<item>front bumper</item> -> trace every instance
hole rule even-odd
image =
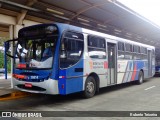
[[[18,90],[32,93],[36,93],[51,94],[59,94],[58,85],[58,80],[49,79],[42,82],[28,82],[20,80],[18,80],[14,78],[13,79],[13,88]],[[32,84],[33,87],[30,88],[26,87],[25,86],[26,83],[31,84]]]

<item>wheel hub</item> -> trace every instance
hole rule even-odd
[[[94,89],[94,85],[93,82],[88,82],[87,85],[86,89],[87,87],[87,92],[92,93],[93,93]]]
[[[143,80],[142,75],[140,78],[140,82],[144,81]]]

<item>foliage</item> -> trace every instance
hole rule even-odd
[[[0,50],[0,68],[4,68],[4,55],[3,51],[1,52]],[[4,42],[7,40],[9,40],[9,38],[7,37],[0,37],[0,46],[4,46]],[[11,70],[11,60],[8,56],[7,59],[7,67],[9,69],[7,69],[9,73]]]
[[[0,52],[0,68],[4,68],[4,53]],[[9,73],[11,70],[11,60],[8,56],[7,59],[7,69]]]
[[[4,46],[3,45],[6,40],[9,40],[9,38],[5,37],[0,37],[0,46]]]

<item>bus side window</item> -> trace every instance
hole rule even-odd
[[[133,58],[133,48],[132,44],[126,43],[125,44],[125,59],[129,59],[132,60]]]
[[[84,44],[83,41],[83,35],[78,33],[68,32],[66,32],[61,42],[60,55],[60,68],[67,68],[72,66],[76,64],[80,59],[82,55],[83,51]]]
[[[118,42],[118,59],[124,59],[125,55],[124,48],[124,43],[122,42]]]
[[[136,45],[133,45],[133,51],[134,55],[133,53],[133,59],[136,60],[140,60],[141,58],[140,50],[140,46]]]
[[[88,38],[88,51],[90,58],[99,59],[106,59],[106,46],[105,39],[100,37],[89,35]]]

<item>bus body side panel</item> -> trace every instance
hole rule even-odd
[[[121,84],[122,83],[127,82],[128,76],[128,71],[127,73],[128,70],[126,69],[129,69],[128,60],[118,60],[118,64],[116,65],[118,65],[117,70],[118,74],[117,79],[117,84]],[[130,70],[132,70],[131,68]]]
[[[90,57],[88,51],[88,34],[84,34],[84,70],[83,85],[83,91],[85,88],[85,84],[87,77],[93,73],[97,75],[99,78],[99,85],[100,89],[102,87],[106,87],[107,85],[108,71],[107,67],[108,69],[108,62],[107,58],[105,59],[95,59]],[[91,35],[93,34],[91,33],[90,33]]]
[[[96,74],[99,78],[100,82],[99,80],[100,84],[99,85],[100,89],[101,87],[105,87],[107,86],[108,72],[108,68],[107,70],[108,64],[107,60],[90,59],[90,58],[86,60],[85,61],[85,72],[88,76],[89,75],[93,73]]]
[[[153,59],[152,57],[152,76],[156,75],[155,74],[155,55],[152,55]]]
[[[138,80],[139,78],[139,74],[140,70],[143,70],[145,66],[145,62],[141,60],[137,61],[135,61],[136,67],[137,65],[137,69],[136,72],[137,70],[135,80]]]
[[[83,68],[84,70],[83,65],[83,59],[81,59],[77,64],[69,68],[61,70],[59,70],[59,80],[58,84],[59,92],[60,94],[64,95],[72,93],[78,92],[83,90]]]
[[[143,71],[144,75],[144,79],[147,78],[148,78],[148,61],[147,60],[143,60],[144,62],[144,66]]]
[[[147,67],[144,65],[146,65],[144,61],[139,61],[135,60],[137,61],[127,60],[118,60],[118,77],[117,84],[129,82],[131,81],[138,80],[139,74],[139,72],[142,68],[142,70]]]
[[[129,78],[125,81],[128,82],[132,81],[132,78],[134,81],[135,77],[135,74],[133,74],[134,67],[134,63],[133,60],[130,60],[128,63],[128,67],[127,72],[129,73],[128,77]]]

